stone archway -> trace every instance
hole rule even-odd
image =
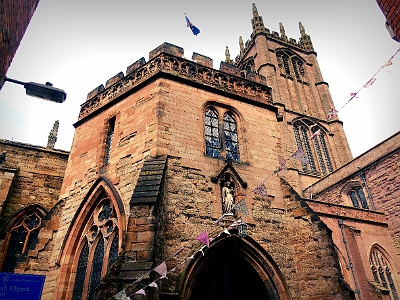
[[[283,300],[290,299],[289,293],[281,273],[269,255],[256,243],[248,237],[244,239],[239,238],[236,234],[230,234],[219,238],[212,243],[203,256],[202,254],[198,254],[188,267],[180,299],[189,300],[243,300],[248,299]]]

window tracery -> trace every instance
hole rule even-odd
[[[396,286],[393,280],[391,268],[386,258],[383,254],[377,247],[373,247],[371,251],[370,258],[370,263],[371,269],[375,282],[381,285],[390,291],[390,296],[392,300],[400,300],[397,291]]]
[[[3,265],[1,271],[4,272],[14,272],[17,262],[23,257],[27,255],[28,251],[34,249],[34,248],[38,241],[39,228],[40,228],[42,220],[38,213],[34,212],[24,216],[11,230],[11,236],[9,244]]]
[[[306,119],[297,121],[293,125],[294,133],[296,141],[298,148],[302,148],[306,155],[309,163],[309,165],[302,163],[302,167],[305,172],[310,168],[312,172],[320,172],[323,174],[333,171],[333,167],[325,139],[325,134],[323,130],[317,125],[309,120]],[[320,129],[320,134],[314,138],[311,143],[310,137]],[[318,162],[318,170],[317,168],[316,161]],[[315,154],[317,159],[315,160]]]
[[[112,203],[108,198],[104,197],[94,210],[92,215],[86,225],[82,236],[80,240],[80,252],[76,254],[77,260],[77,268],[74,285],[72,299],[77,300],[85,299],[89,300],[94,299],[96,289],[107,270],[117,258],[119,246],[118,223],[117,215]]]
[[[219,157],[225,156],[225,158],[236,162],[240,160],[239,145],[237,122],[232,113],[228,111],[224,114],[223,118],[221,121],[218,112],[212,107],[206,108],[204,121],[205,127],[205,152],[206,156],[214,157],[218,158]],[[220,132],[224,132],[221,136]]]

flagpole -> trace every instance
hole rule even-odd
[[[184,33],[185,38],[184,45],[184,56],[185,58],[186,50],[186,31],[187,31],[185,26],[184,30],[185,34]],[[187,23],[186,18],[186,13],[184,13],[185,17],[185,23]]]

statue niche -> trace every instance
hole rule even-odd
[[[222,206],[223,214],[228,215],[233,215],[233,207],[235,203],[235,185],[231,178],[227,177],[225,179],[221,181],[221,188]]]

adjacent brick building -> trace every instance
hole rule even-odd
[[[2,0],[0,4],[0,57],[0,90],[3,84],[1,78],[5,76],[15,54],[31,19],[40,0]]]
[[[333,105],[328,86],[321,74],[311,40],[300,22],[300,41],[286,37],[284,26],[280,23],[280,33],[269,31],[253,4],[252,35],[245,43],[239,38],[240,54],[232,61],[227,48],[226,62],[221,62],[219,70],[213,69],[213,60],[196,52],[189,61],[181,48],[166,42],[150,52],[148,61],[142,58],[92,91],[82,105],[59,196],[39,232],[47,240],[34,243],[29,255],[15,266],[15,271],[47,275],[42,299],[108,299],[123,291],[133,299],[302,299],[398,299],[399,277],[397,211],[392,209],[398,199],[398,175],[384,173],[388,167],[397,172],[398,134],[357,159],[353,160],[342,125],[336,116],[326,117]],[[195,238],[206,232],[210,239],[208,247]],[[304,151],[303,163],[291,156],[299,149]],[[390,194],[381,188],[397,191]]]
[[[394,40],[399,41],[400,41],[400,1],[396,0],[377,0],[377,3],[380,8],[386,19],[387,20],[385,25],[388,30],[390,35]]]

